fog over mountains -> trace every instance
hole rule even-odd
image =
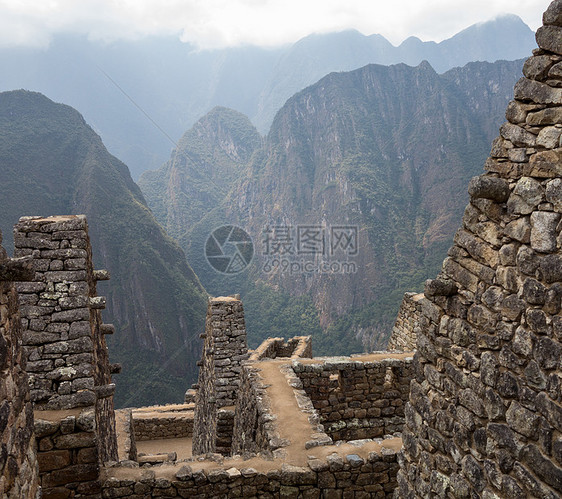
[[[128,165],[135,179],[145,170],[157,168],[168,158],[174,142],[203,115],[217,105],[228,107],[247,115],[261,134],[266,134],[275,114],[290,96],[333,71],[349,71],[370,63],[391,64],[402,62],[415,66],[425,59],[440,73],[471,61],[513,60],[526,56],[534,46],[533,32],[516,16],[508,15],[473,26],[440,43],[423,42],[416,38],[409,38],[396,48],[380,35],[365,36],[356,31],[309,36],[292,45],[273,49],[250,47],[200,52],[174,38],[148,38],[133,42],[121,41],[106,45],[75,36],[57,36],[47,50],[24,48],[0,48],[0,90],[27,89],[41,92],[52,99],[75,107],[101,136],[109,150]]]
[[[87,214],[96,265],[111,270],[106,317],[115,322],[117,332],[110,342],[111,361],[124,363],[116,398],[120,406],[180,400],[183,392],[195,378],[207,294],[220,295],[241,293],[245,306],[250,345],[267,336],[313,335],[315,354],[341,354],[384,346],[403,292],[420,289],[424,280],[437,272],[467,199],[465,185],[470,177],[480,172],[522,67],[522,58],[535,46],[531,30],[513,15],[471,27],[439,44],[410,38],[396,48],[379,35],[365,36],[355,31],[305,37],[294,45],[270,50],[252,47],[200,53],[170,37],[101,45],[76,37],[58,37],[47,50],[0,49],[1,65],[0,92],[0,227],[10,250],[12,226],[21,215]],[[357,228],[357,253],[344,256],[357,270],[340,275],[264,271],[264,229],[274,226],[295,228],[302,225],[317,227],[347,226]],[[256,255],[249,268],[237,275],[218,274],[205,258],[206,240],[216,228],[226,224],[242,226],[253,238]]]
[[[241,114],[225,108],[215,108],[184,135],[169,161],[157,171],[144,173],[139,182],[156,217],[180,243],[205,288],[212,294],[241,292],[247,311],[250,344],[271,334],[286,335],[292,329],[313,335],[315,348],[326,354],[348,353],[368,346],[384,348],[403,291],[419,290],[427,276],[437,272],[467,200],[465,185],[481,169],[524,61],[519,61],[475,62],[439,75],[426,61],[415,67],[402,64],[388,66],[370,65],[350,72],[332,73],[289,99],[277,114],[262,146],[256,128]],[[300,227],[323,227],[327,239],[332,226],[357,227],[357,253],[344,261],[357,265],[357,272],[338,274],[307,272],[268,272],[263,233],[270,227],[291,227],[294,242]],[[204,258],[206,239],[214,229],[228,223],[243,227],[253,239],[257,253],[250,268],[238,276],[219,275]],[[294,249],[275,256],[297,266],[303,257]],[[311,262],[331,261],[326,252],[307,260]]]

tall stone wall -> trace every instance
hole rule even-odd
[[[203,352],[197,388],[193,435],[193,455],[217,452],[221,449],[225,454],[230,446],[225,442],[231,439],[232,426],[226,428],[223,421],[233,421],[233,411],[240,382],[241,364],[248,356],[243,305],[238,297],[220,297],[209,299],[204,337]],[[227,430],[228,435],[224,435],[220,428]],[[220,449],[216,448],[219,441]]]
[[[111,379],[112,368],[109,363],[107,348],[104,335],[113,333],[113,326],[102,323],[101,311],[105,306],[105,298],[97,295],[96,285],[98,281],[110,278],[106,271],[94,270],[87,223],[85,216],[61,216],[57,217],[22,217],[14,230],[15,256],[32,258],[35,275],[33,282],[17,282],[22,321],[24,346],[31,397],[35,410],[36,430],[40,436],[38,457],[44,497],[66,497],[78,490],[90,493],[99,492],[99,469],[104,463],[118,459],[113,398],[115,387]]]
[[[536,37],[540,47],[524,65],[524,77],[515,85],[515,98],[508,106],[505,123],[486,163],[487,172],[469,183],[470,202],[439,277],[426,283],[425,295],[433,304],[424,310],[417,339],[416,378],[412,383],[403,436],[404,444],[397,497],[451,497],[554,498],[562,496],[562,318],[560,314],[562,291],[562,149],[559,144],[562,133],[562,0],[555,0],[548,9]]]
[[[419,328],[419,317],[422,313],[422,306],[424,298],[423,293],[417,293],[407,292],[405,294],[394,324],[388,346],[388,350],[393,351],[400,351],[413,352],[416,348],[417,329]]]
[[[25,358],[21,344],[21,322],[18,310],[18,298],[13,281],[32,278],[33,273],[28,262],[9,259],[4,249],[0,245],[0,497],[14,499],[40,497],[39,478],[37,464],[35,440],[33,436],[33,413],[29,393],[28,379],[25,370]],[[0,232],[0,244],[2,239]]]

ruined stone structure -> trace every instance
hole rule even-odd
[[[38,452],[39,468],[44,497],[69,497],[73,494],[91,495],[100,492],[99,469],[105,462],[117,460],[117,447],[113,403],[114,385],[111,381],[111,371],[104,335],[113,332],[113,326],[102,324],[101,311],[105,306],[105,298],[96,295],[96,281],[110,278],[107,272],[94,270],[85,216],[66,216],[62,217],[22,217],[14,230],[15,256],[31,258],[35,276],[33,282],[19,282],[17,286],[23,330],[23,350],[27,365],[30,391],[35,411],[35,433],[38,440]]]
[[[106,468],[102,490],[106,497],[279,497],[342,497],[343,493],[360,497],[391,497],[396,487],[397,454],[401,446],[399,435],[403,422],[403,404],[407,397],[413,359],[410,354],[379,353],[342,358],[312,358],[310,337],[299,337],[285,341],[280,338],[270,338],[254,351],[247,351],[242,301],[236,296],[209,299],[200,381],[188,393],[197,402],[117,411],[117,432],[126,439],[119,448],[120,465]],[[334,424],[334,411],[325,410],[330,404],[342,415],[343,427],[329,435],[324,426]],[[182,443],[193,435],[193,455],[182,456]],[[160,438],[157,454],[145,454],[146,442]],[[226,411],[232,414],[232,420],[221,419],[221,412]],[[219,390],[227,384],[232,387],[231,391]],[[194,442],[200,442],[200,450],[196,450]],[[377,407],[367,411],[368,404]]]
[[[312,348],[311,337],[294,337],[285,342],[283,338],[271,338],[264,340],[260,346],[250,354],[249,360],[256,361],[268,359],[275,359],[280,357],[284,357],[293,359],[308,358],[312,358]]]
[[[553,1],[536,36],[540,47],[526,63],[503,125],[483,174],[469,182],[470,203],[439,276],[426,282],[424,294],[406,293],[394,327],[389,351],[338,358],[313,358],[310,338],[270,338],[254,351],[247,350],[242,301],[236,296],[209,299],[199,382],[187,392],[184,404],[113,411],[111,374],[119,369],[109,366],[104,336],[114,330],[101,322],[104,300],[96,294],[96,281],[108,277],[106,272],[93,270],[85,217],[22,218],[16,229],[16,259],[9,259],[0,246],[0,491],[3,497],[37,497],[56,498],[168,497],[421,498],[558,498],[562,491],[562,0]],[[12,281],[17,281],[20,308]],[[416,357],[406,351],[415,346]]]
[[[509,104],[506,115],[508,122],[502,126],[486,165],[487,172],[469,183],[470,202],[439,277],[426,283],[425,294],[432,304],[423,310],[417,335],[416,378],[412,383],[403,436],[404,446],[397,497],[452,497],[553,498],[562,496],[562,318],[560,314],[562,293],[562,148],[560,142],[562,131],[562,1],[555,0],[544,15],[544,26],[537,31],[538,48],[524,66],[524,77],[515,85],[515,99]]]
[[[29,280],[34,276],[29,260],[9,259],[4,249],[0,245],[0,497],[14,499],[39,497],[39,478],[37,462],[35,440],[33,436],[33,416],[26,371],[25,359],[21,347],[21,324],[14,281]],[[0,244],[2,239],[0,232]]]
[[[397,454],[402,444],[398,433],[403,423],[403,401],[411,371],[412,356],[379,354],[333,359],[312,359],[312,346],[309,337],[268,339],[254,351],[247,350],[243,306],[238,296],[210,299],[199,383],[188,392],[189,403],[149,408],[113,410],[111,374],[119,369],[109,365],[104,335],[113,332],[113,327],[102,323],[101,314],[105,300],[96,293],[96,281],[108,278],[107,272],[93,270],[85,216],[23,217],[15,228],[15,254],[24,259],[0,261],[0,279],[18,280],[20,319],[14,287],[4,281],[0,290],[2,313],[2,343],[10,344],[0,387],[7,395],[0,414],[3,430],[1,487],[7,497],[36,497],[41,487],[44,498],[91,497],[273,497],[281,494],[293,497],[340,497],[343,490],[367,497],[391,497],[396,486]],[[340,427],[335,431],[335,415],[341,416]]]
[[[234,408],[240,383],[241,364],[248,356],[243,306],[238,297],[220,297],[209,300],[205,333],[201,336],[205,339],[195,402],[195,415],[193,449],[194,454],[219,453],[227,455],[230,453],[234,415]]]

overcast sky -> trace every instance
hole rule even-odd
[[[475,23],[491,19],[501,13],[512,13],[520,16],[534,31],[540,26],[542,13],[549,6],[550,0],[0,0],[0,46],[21,45],[46,46],[55,33],[79,33],[108,42],[121,38],[136,38],[152,35],[174,35],[201,48],[218,48],[248,44],[270,46],[293,42],[310,33],[336,31],[353,28],[365,34],[380,33],[396,45],[412,34],[426,40],[440,41]]]

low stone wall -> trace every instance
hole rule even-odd
[[[233,428],[232,450],[233,454],[264,453],[270,456],[275,447],[274,432],[274,417],[271,411],[269,402],[265,387],[258,370],[246,364],[242,370],[240,382],[240,391],[237,402]]]
[[[43,499],[67,498],[82,495],[89,496],[101,493],[101,484],[99,479],[100,469],[100,457],[98,452],[95,409],[91,407],[82,409],[78,408],[64,411],[35,411],[35,418],[34,429],[39,451],[38,457],[41,485],[43,489]]]
[[[251,353],[249,360],[254,361],[259,361],[264,359],[287,358],[295,359],[300,358],[312,358],[312,344],[310,335],[301,337],[294,337],[285,342],[284,338],[269,338],[263,341],[258,348]]]
[[[132,412],[134,433],[136,441],[176,438],[192,437],[193,433],[194,417],[194,404],[182,404],[184,405],[162,406],[158,406],[135,409]]]
[[[301,381],[304,389],[320,416],[326,432],[334,440],[352,440],[379,437],[401,431],[404,423],[404,406],[408,399],[410,381],[413,376],[412,362],[414,357],[404,355],[400,358],[394,357],[387,353],[376,355],[355,356],[348,358],[319,358],[308,361],[293,361],[293,370]]]
[[[0,497],[12,499],[39,497],[40,493],[35,443],[33,435],[33,417],[23,351],[21,345],[21,324],[18,309],[18,298],[12,281],[16,275],[12,273],[13,260],[8,259],[4,250],[0,245],[0,340]]]
[[[419,329],[419,319],[421,312],[421,300],[425,299],[423,293],[417,293],[407,292],[405,294],[394,324],[388,346],[388,350],[393,351],[400,351],[411,352],[416,349],[416,343],[417,329]]]
[[[220,465],[206,466],[197,463],[147,469],[110,468],[106,470],[106,478],[102,485],[103,497],[157,497],[208,498],[212,497],[231,498],[250,497],[271,498],[277,497],[318,499],[322,498],[392,498],[396,484],[396,474],[398,469],[396,448],[384,447],[376,452],[370,452],[365,456],[353,453],[333,453],[324,458],[311,458],[301,466],[252,460],[247,462],[227,459]]]

